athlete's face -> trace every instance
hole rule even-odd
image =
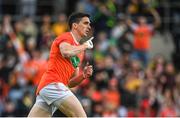
[[[77,25],[77,30],[78,32],[81,37],[85,37],[89,35],[87,34],[89,34],[91,29],[90,22],[89,18],[87,17],[83,17],[79,23]]]

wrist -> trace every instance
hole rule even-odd
[[[83,43],[84,48],[87,49],[88,49],[88,45],[85,43]]]

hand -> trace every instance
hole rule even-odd
[[[93,44],[92,39],[93,41],[94,37],[92,37],[83,44],[87,45],[87,47],[88,49],[92,49],[93,48]]]
[[[90,77],[90,75],[91,77],[93,73],[93,69],[92,65],[89,65],[89,63],[87,63],[83,70],[83,76],[85,79]]]

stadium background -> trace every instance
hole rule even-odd
[[[45,70],[47,66],[47,62],[50,45],[56,36],[67,30],[67,16],[75,11],[81,11],[91,14],[92,25],[95,38],[94,43],[95,45],[93,50],[88,50],[85,59],[94,65],[94,74],[92,78],[83,82],[80,86],[72,89],[75,94],[79,99],[84,107],[88,116],[97,117],[124,116],[180,116],[180,55],[180,0],[0,0],[0,117],[9,116],[15,117],[27,115],[34,102],[35,98],[34,93],[38,82],[42,74]],[[143,66],[142,62],[131,58],[134,50],[132,45],[133,41],[133,34],[127,25],[126,20],[130,17],[135,23],[138,15],[145,15],[151,25],[154,20],[148,9],[155,9],[159,14],[161,18],[161,25],[153,31],[153,36],[151,42],[149,61],[147,66]],[[59,112],[56,112],[54,116],[64,115]],[[124,48],[124,45],[127,45],[132,48]]]

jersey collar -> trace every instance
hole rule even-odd
[[[78,43],[72,32],[70,32],[73,38],[75,43],[78,45],[79,43],[79,41]]]

